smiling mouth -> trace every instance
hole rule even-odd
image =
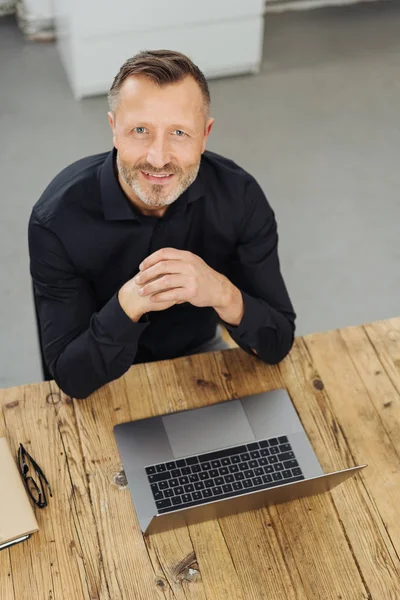
[[[175,175],[173,174],[159,174],[147,173],[143,171],[141,171],[142,174],[148,181],[160,183],[168,182]]]

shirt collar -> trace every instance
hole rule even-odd
[[[114,147],[100,168],[100,180],[101,196],[104,212],[105,220],[141,220],[141,214],[132,204],[121,189],[114,166],[117,152]],[[204,196],[205,192],[204,184],[202,178],[202,164],[200,168],[197,178],[181,196],[177,200],[173,205],[178,205],[183,208],[188,204]]]

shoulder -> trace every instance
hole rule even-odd
[[[33,207],[32,215],[44,225],[56,220],[63,219],[65,215],[75,211],[96,210],[96,206],[100,201],[100,189],[98,178],[99,169],[109,154],[107,152],[82,158],[69,165],[54,177]]]
[[[208,192],[212,195],[216,192],[221,201],[225,200],[229,204],[231,208],[235,207],[242,216],[252,210],[254,206],[260,206],[263,211],[267,213],[273,212],[262,188],[253,175],[232,160],[216,153],[209,151],[205,151],[202,158],[202,177]]]

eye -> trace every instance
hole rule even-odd
[[[176,132],[177,133],[177,137],[183,137],[187,135],[186,133],[185,133],[181,130],[176,129],[174,133]]]
[[[136,133],[142,134],[145,130],[145,128],[143,127],[135,127],[132,131]]]

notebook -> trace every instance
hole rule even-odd
[[[17,464],[12,455],[8,444],[6,438],[0,437],[0,478],[1,482],[0,501],[0,550],[4,549],[29,538],[32,533],[38,531],[38,524],[21,476],[18,470]]]

